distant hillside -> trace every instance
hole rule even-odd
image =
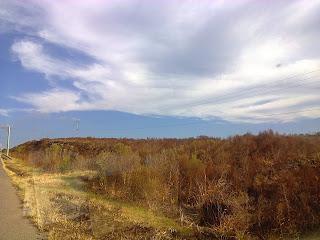
[[[13,153],[21,155],[25,154],[26,157],[29,152],[36,151],[43,151],[49,148],[53,145],[58,144],[65,149],[72,149],[72,151],[86,157],[93,157],[99,155],[100,151],[105,151],[116,152],[119,147],[119,144],[123,144],[130,147],[134,151],[142,152],[141,146],[145,147],[153,145],[151,148],[146,151],[150,153],[153,152],[158,151],[161,149],[170,148],[174,146],[187,145],[195,141],[224,140],[219,138],[212,138],[204,136],[201,136],[197,138],[175,139],[173,138],[165,139],[157,139],[153,138],[147,139],[130,139],[124,138],[120,139],[116,138],[94,138],[90,137],[84,138],[67,138],[51,139],[45,138],[38,141],[30,141],[19,145],[9,150]],[[312,134],[289,135],[287,136],[281,135],[281,136],[289,138],[311,139],[320,142],[320,132],[316,132],[318,133]],[[232,137],[229,137],[228,140],[232,139]],[[253,135],[249,134],[249,135],[254,137]]]
[[[122,151],[122,148],[130,149],[130,151],[138,152],[141,156],[154,153],[163,149],[170,148],[181,145],[187,145],[191,143],[197,139],[193,138],[183,139],[139,139],[139,140],[123,138],[124,139],[108,138],[94,138],[89,137],[85,138],[68,138],[50,139],[46,138],[39,141],[34,140],[19,145],[11,149],[10,152],[21,158],[28,157],[28,153],[36,151],[45,151],[55,146],[59,146],[65,150],[69,150],[82,156],[87,157],[94,157],[105,151],[117,153],[117,152]],[[199,137],[198,139],[204,138],[208,140],[210,138],[204,137]]]

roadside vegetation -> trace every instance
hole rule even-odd
[[[282,135],[268,131],[256,135],[248,134],[221,139],[205,137],[182,139],[148,139],[144,140],[124,139],[71,138],[63,139],[46,139],[24,143],[11,150],[12,156],[22,162],[8,161],[7,167],[17,174],[22,166],[29,169],[24,177],[30,184],[23,187],[25,192],[34,192],[32,202],[46,203],[44,209],[47,213],[41,215],[39,207],[30,207],[32,216],[46,216],[49,220],[35,220],[41,225],[51,231],[52,239],[59,239],[59,235],[68,230],[70,235],[75,234],[74,239],[104,239],[136,239],[137,235],[142,239],[194,239],[219,238],[254,239],[298,237],[307,232],[315,232],[320,226],[320,133],[312,135]],[[11,166],[15,162],[19,167]],[[46,199],[39,200],[40,195]],[[25,190],[32,186],[33,190]]]

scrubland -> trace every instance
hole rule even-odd
[[[69,239],[199,239],[213,238],[234,239],[259,239],[298,238],[309,232],[315,233],[320,225],[320,134],[308,135],[282,135],[269,131],[260,133],[256,136],[248,133],[242,136],[235,136],[224,139],[204,137],[181,139],[147,139],[143,140],[125,139],[70,138],[62,139],[46,139],[24,143],[12,149],[12,156],[21,161],[6,161],[8,166],[18,177],[22,167],[27,168],[25,176],[20,174],[20,184],[25,193],[25,200],[29,192],[33,192],[25,202],[37,202],[38,207],[29,207],[31,217],[42,216],[43,219],[34,220],[40,225],[48,230],[52,239],[61,239],[63,234],[69,231]]]

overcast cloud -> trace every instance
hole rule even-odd
[[[320,69],[320,1],[195,1],[158,1],[154,0],[130,1],[103,0],[85,1],[31,1],[1,0],[0,18],[2,22],[2,31],[18,32],[26,35],[16,39],[11,48],[15,60],[20,62],[24,68],[36,72],[43,73],[51,89],[44,92],[28,92],[14,99],[31,104],[37,111],[48,113],[75,110],[114,110],[145,115],[166,115],[184,117],[200,117],[206,119],[219,118],[235,122],[251,122],[292,121],[301,117],[313,118],[320,117],[320,111],[305,111],[319,107],[320,71],[312,73],[273,84],[269,83],[304,73]],[[81,53],[86,59],[71,57],[74,51]],[[62,81],[70,81],[73,87],[62,87]],[[63,54],[56,54],[54,48],[63,49]],[[0,114],[7,114],[7,110],[1,109]],[[277,113],[294,112],[285,116]],[[264,87],[251,89],[264,83]]]

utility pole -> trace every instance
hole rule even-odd
[[[10,141],[10,134],[11,126],[1,126],[0,129],[7,129],[8,133],[7,140],[7,156],[9,156]]]
[[[9,125],[8,127],[8,132],[7,145],[7,156],[9,156],[9,152],[10,140],[10,131],[11,127]]]
[[[71,119],[77,123],[77,138],[79,136],[78,132],[79,134],[79,127],[80,119],[73,118]]]
[[[77,137],[80,135],[78,134],[79,132],[79,122],[81,121],[77,120],[76,123],[77,121]]]

